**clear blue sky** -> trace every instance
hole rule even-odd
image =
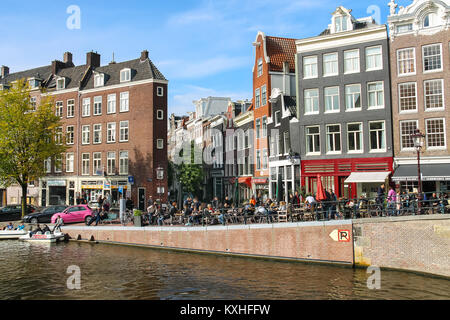
[[[150,57],[169,81],[169,113],[183,114],[193,109],[192,100],[210,96],[228,96],[234,99],[252,98],[252,70],[254,59],[254,49],[252,44],[259,29],[268,35],[295,38],[315,36],[325,29],[330,22],[330,15],[338,5],[353,9],[353,15],[358,18],[373,15],[366,10],[373,4],[381,9],[381,23],[386,23],[388,11],[387,0],[354,1],[314,0],[188,0],[180,1],[168,0],[128,1],[72,0],[52,0],[30,1],[0,0],[0,22],[2,33],[0,45],[0,64],[9,66],[12,72],[47,65],[53,60],[62,58],[64,51],[73,52],[75,65],[85,64],[85,53],[94,49],[102,55],[102,65],[111,62],[113,51],[117,62],[138,58],[143,49],[149,50]],[[66,11],[71,4],[81,8],[81,30],[69,30],[65,24],[70,15]],[[399,4],[405,6],[412,2],[407,0],[399,0]]]

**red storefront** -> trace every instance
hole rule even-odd
[[[307,193],[315,194],[317,189],[317,178],[319,174],[322,178],[322,183],[324,188],[329,189],[333,189],[338,197],[355,198],[361,196],[357,193],[366,193],[368,197],[373,196],[375,189],[380,185],[382,180],[369,181],[374,173],[379,173],[383,177],[388,177],[393,171],[393,157],[387,157],[385,158],[360,158],[338,159],[316,160],[305,160],[301,161],[301,185],[305,188]],[[366,176],[370,179],[366,181],[358,180],[358,183],[347,182],[352,175],[358,174],[364,178],[364,173],[368,173]]]

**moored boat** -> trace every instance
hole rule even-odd
[[[21,230],[1,230],[0,233],[0,240],[16,240],[25,235],[27,235],[27,231]]]
[[[47,232],[43,234],[39,232],[35,234],[33,234],[30,231],[18,239],[22,241],[33,242],[54,243],[58,241],[62,240],[65,238],[65,234],[61,232],[57,232],[53,233]]]

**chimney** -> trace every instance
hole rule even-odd
[[[147,50],[143,50],[145,51],[142,51],[141,55],[141,59],[139,60],[144,61],[149,58],[149,52]]]
[[[55,61],[52,61],[52,74],[55,75],[57,74],[59,70],[64,68],[65,66],[66,65],[62,62],[57,60],[53,60]]]
[[[93,51],[89,52],[88,52],[86,56],[86,64],[92,67],[92,68],[96,68],[100,67],[100,56],[98,53],[94,53]]]
[[[72,59],[73,57],[71,52],[65,52],[63,57],[63,61],[66,65],[67,66],[73,66],[73,61]]]
[[[4,78],[8,76],[9,74],[9,67],[5,66],[2,66],[1,69],[1,78]]]

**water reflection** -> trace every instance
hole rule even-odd
[[[389,271],[382,271],[382,290],[368,290],[366,283],[369,275],[363,270],[340,267],[295,263],[266,261],[251,259],[181,253],[119,246],[80,244],[76,243],[52,245],[42,245],[13,241],[0,242],[2,257],[0,264],[0,299],[147,299],[324,299],[450,299],[449,287],[450,281],[408,273]],[[66,281],[69,276],[66,272],[69,265],[78,265],[81,270],[81,290],[67,290]]]

